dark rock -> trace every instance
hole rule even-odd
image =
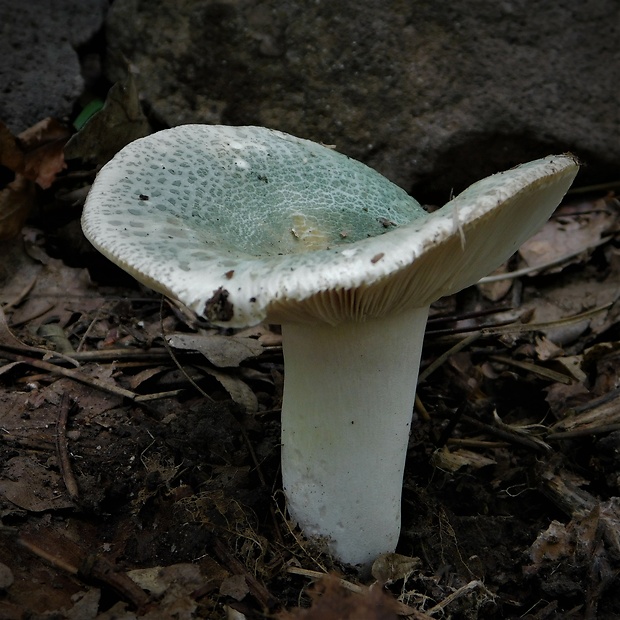
[[[83,87],[83,80],[76,48],[85,43],[101,28],[108,4],[107,0],[33,0],[26,2],[16,2],[12,0],[0,0],[0,118],[13,132],[18,133],[40,120],[49,116],[61,118],[69,114]]]
[[[446,200],[451,189],[459,191],[478,178],[528,159],[570,149],[591,164],[580,179],[608,174],[620,157],[620,107],[612,91],[620,76],[620,5],[613,0],[566,0],[550,3],[521,0],[450,2],[389,0],[379,3],[372,0],[261,2],[204,0],[115,0],[109,16],[107,33],[111,58],[107,73],[115,81],[126,75],[128,63],[139,78],[141,91],[154,118],[166,125],[194,122],[263,125],[334,145],[348,155],[361,159],[422,199]]]

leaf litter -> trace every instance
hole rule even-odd
[[[169,302],[129,280],[89,249],[79,236],[79,207],[94,173],[91,162],[104,161],[117,147],[118,131],[97,151],[107,126],[146,132],[129,82],[72,139],[69,166],[57,151],[68,135],[49,124],[30,132],[35,143],[1,133],[2,163],[15,173],[0,201],[0,231],[4,237],[0,275],[0,535],[0,617],[75,618],[357,618],[611,618],[619,615],[620,425],[620,320],[619,202],[612,194],[569,200],[495,277],[434,305],[427,333],[403,497],[403,530],[397,554],[380,558],[367,581],[333,562],[319,543],[305,541],[286,516],[279,476],[279,411],[284,371],[279,330],[266,324],[232,334],[204,323],[175,302]]]

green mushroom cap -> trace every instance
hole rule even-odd
[[[429,214],[407,193],[370,168],[327,147],[266,128],[195,125],[184,125],[153,134],[129,144],[100,171],[87,199],[82,222],[86,237],[104,254],[149,287],[176,298],[216,324],[240,328],[266,319],[275,322],[339,322],[380,316],[424,305],[473,283],[502,263],[546,220],[572,182],[579,166],[570,154],[545,158],[479,181],[434,214]]]

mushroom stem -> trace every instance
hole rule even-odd
[[[285,363],[285,379],[282,412],[282,468],[284,489],[290,514],[307,536],[325,538],[333,555],[342,561],[367,568],[379,554],[394,551],[400,534],[402,482],[423,339],[429,307],[422,307],[389,317],[332,325],[286,324],[282,326]]]

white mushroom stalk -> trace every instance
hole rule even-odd
[[[378,554],[395,550],[399,535],[401,488],[423,336],[430,303],[472,284],[501,264],[547,220],[575,178],[579,165],[571,155],[549,156],[477,182],[432,215],[425,212],[415,200],[372,169],[318,144],[265,128],[188,125],[159,132],[128,145],[100,172],[86,201],[82,229],[95,247],[143,283],[182,302],[218,326],[242,327],[265,321],[282,324],[285,365],[284,399],[282,413],[282,475],[289,512],[307,536],[325,539],[336,558],[366,568]]]
[[[282,326],[286,374],[282,412],[282,465],[283,485],[290,514],[301,526],[307,536],[328,539],[333,555],[351,564],[366,566],[380,554],[395,550],[400,533],[402,483],[422,345],[428,310],[426,306],[383,318],[348,322],[335,326],[325,324],[311,325],[290,323]]]

